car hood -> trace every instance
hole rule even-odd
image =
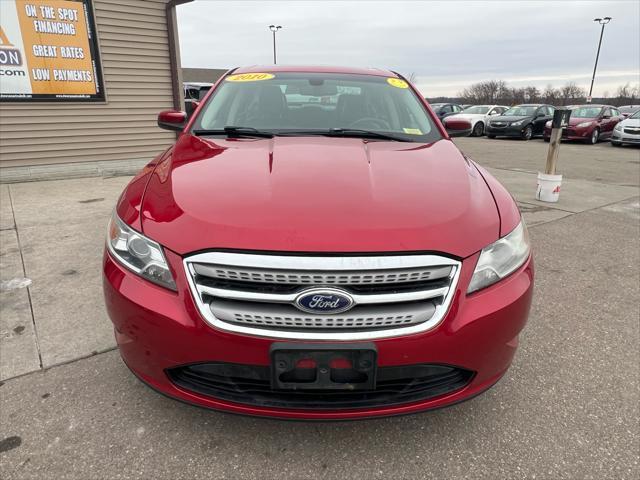
[[[500,116],[495,116],[491,118],[491,122],[513,122],[525,119],[530,119],[533,117],[529,116],[506,116],[498,115]]]
[[[620,124],[624,127],[640,127],[640,119],[629,119],[629,118],[624,120],[619,123]]]
[[[467,120],[474,121],[483,119],[487,115],[483,114],[471,114],[459,113],[461,114],[456,114],[451,116],[451,118],[465,119]]]
[[[355,138],[299,137],[276,137],[272,139],[213,139],[183,134],[167,157],[157,165],[146,189],[140,214],[143,233],[180,255],[207,249],[234,249],[267,251],[332,252],[438,251],[460,257],[470,256],[498,238],[500,222],[493,196],[475,166],[461,154],[451,140],[443,140],[430,144],[372,141]]]

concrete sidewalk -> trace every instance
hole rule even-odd
[[[5,478],[368,478],[639,478],[639,323],[640,151],[603,146],[564,145],[560,156],[566,178],[558,205],[534,201],[536,177],[531,155],[547,145],[540,142],[510,142],[460,138],[462,148],[491,171],[516,196],[531,233],[536,256],[537,284],[532,314],[513,367],[495,388],[474,400],[449,409],[411,417],[343,424],[309,424],[256,420],[204,411],[169,400],[143,387],[124,367],[115,351],[111,326],[104,310],[101,287],[101,258],[107,220],[127,178],[94,178],[0,185],[0,270],[2,282],[0,328],[0,411],[0,470]]]

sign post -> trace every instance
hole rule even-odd
[[[571,109],[555,109],[554,116],[552,122],[552,128],[546,165],[544,173],[538,172],[538,182],[536,195],[536,199],[547,202],[557,202],[559,198],[562,176],[556,174],[556,168],[563,128],[568,125],[571,113]]]

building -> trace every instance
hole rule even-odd
[[[156,114],[163,109],[183,108],[183,97],[175,6],[192,0],[29,0],[0,0],[0,176],[4,167],[44,165],[63,163],[123,160],[150,160],[174,140],[176,134],[157,128]]]

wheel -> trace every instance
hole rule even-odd
[[[598,128],[595,128],[592,133],[590,137],[587,141],[588,144],[594,145],[598,143],[600,132]]]
[[[533,128],[531,125],[527,125],[523,131],[522,134],[522,139],[526,141],[530,140],[533,136]]]
[[[483,135],[484,131],[484,123],[479,121],[475,125],[473,129],[472,136],[474,136],[479,137]]]
[[[487,133],[487,138],[491,139],[495,139],[496,137],[496,135],[488,134]]]

